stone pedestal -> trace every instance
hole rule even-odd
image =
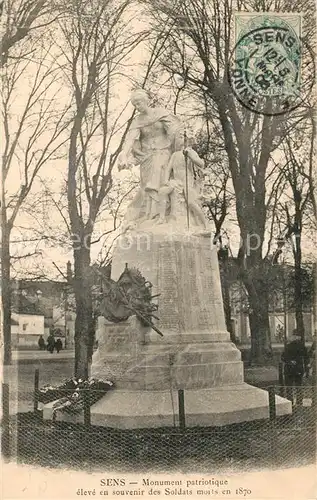
[[[178,420],[178,406],[177,389],[184,389],[185,398],[186,426],[204,426],[221,425],[269,417],[267,392],[244,383],[241,353],[230,340],[230,335],[226,330],[216,249],[209,237],[164,232],[160,230],[156,232],[136,233],[129,236],[121,236],[115,249],[112,264],[112,278],[117,280],[127,264],[140,270],[143,276],[153,284],[153,295],[160,294],[157,299],[159,320],[157,325],[164,335],[163,339],[150,328],[143,327],[134,316],[126,323],[105,326],[105,334],[98,337],[99,347],[93,358],[91,373],[93,377],[114,380],[116,388],[91,408],[91,424],[125,428],[157,427],[176,425]],[[291,413],[291,403],[276,396],[277,415]],[[43,412],[48,419],[51,412],[49,404]]]

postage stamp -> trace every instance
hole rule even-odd
[[[261,13],[247,13],[235,12],[235,45],[231,55],[228,74],[230,84],[235,96],[241,104],[256,113],[271,115],[279,115],[289,112],[299,106],[310,90],[304,83],[301,72],[303,55],[303,44],[301,38],[301,14]]]

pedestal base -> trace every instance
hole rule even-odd
[[[185,418],[187,427],[195,427],[224,426],[229,424],[269,418],[268,392],[258,388],[244,383],[237,385],[204,389],[184,390],[185,406]],[[171,427],[179,425],[178,411],[178,394],[176,390],[168,391],[135,391],[113,390],[91,407],[91,424],[106,427],[125,429],[142,428]],[[276,395],[276,407],[277,417],[292,413],[291,402]],[[73,416],[58,411],[56,421],[83,422],[83,415]],[[44,419],[52,419],[52,403],[45,406],[43,413]]]
[[[112,262],[112,278],[116,280],[123,273],[125,263],[140,270],[143,276],[153,284],[152,294],[157,297],[159,321],[158,325],[164,336],[160,337],[149,328],[145,328],[136,318],[132,318],[124,324],[108,325],[103,333],[98,336],[99,347],[92,360],[91,376],[114,382],[116,388],[91,407],[91,425],[121,428],[152,428],[178,425],[178,389],[184,389],[186,423],[187,427],[202,426],[220,426],[269,417],[268,392],[244,383],[241,352],[231,343],[229,334],[226,329],[216,248],[205,238],[184,233],[180,234],[169,233],[165,227],[165,231],[131,235],[130,242],[127,236],[123,236],[115,249]],[[291,402],[276,396],[277,415],[291,414]],[[59,412],[56,418],[73,422],[84,420],[82,414],[77,417]],[[44,419],[52,418],[52,404],[44,407]]]

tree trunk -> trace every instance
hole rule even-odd
[[[93,349],[94,329],[90,272],[90,248],[85,248],[84,243],[81,248],[74,249],[74,284],[76,307],[75,336],[75,377],[85,379],[89,377],[89,367],[91,360]]]
[[[228,278],[228,264],[227,260],[223,261],[220,261],[220,275],[221,281],[222,295],[224,307],[225,318],[227,331],[230,333],[230,338],[232,342],[237,342],[233,331],[231,317],[230,291],[230,288]]]
[[[295,309],[296,327],[301,336],[302,341],[305,342],[305,330],[303,316],[302,293],[302,283],[301,252],[301,234],[296,234],[295,246],[294,251],[294,262],[295,266],[294,273],[294,293]]]
[[[230,296],[228,283],[226,283],[226,279],[224,276],[223,280],[222,291],[224,307],[225,318],[227,331],[230,333],[230,340],[235,343],[236,339],[233,330],[232,326],[231,315]]]
[[[268,309],[268,301],[266,291],[256,282],[253,283],[253,291],[249,293],[248,286],[247,284],[246,287],[248,291],[250,308],[249,317],[251,337],[250,365],[265,365],[272,357],[272,352],[270,336],[270,331]]]
[[[247,265],[248,269],[243,273],[243,281],[247,291],[250,311],[249,318],[251,338],[250,365],[265,365],[272,357],[272,351],[270,333],[269,314],[266,271],[261,255],[261,249],[253,253],[247,261]]]
[[[2,306],[2,325],[4,349],[4,365],[11,365],[12,361],[11,334],[11,294],[10,271],[10,231],[5,220],[4,222],[5,215],[2,215],[2,235],[1,270],[1,284]],[[5,212],[5,207],[3,207],[3,211]]]

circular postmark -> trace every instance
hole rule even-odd
[[[257,27],[252,26],[251,30],[242,32],[239,36],[230,58],[228,73],[229,83],[236,98],[243,106],[256,113],[272,116],[279,115],[292,111],[305,101],[312,89],[315,70],[314,66],[307,71],[307,64],[315,64],[309,49],[289,24],[283,19],[277,20],[275,16],[271,21]]]

